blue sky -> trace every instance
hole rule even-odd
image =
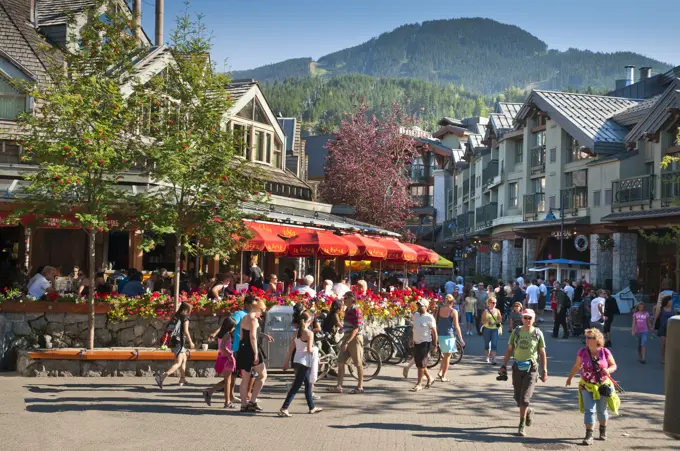
[[[213,60],[221,64],[226,59],[226,68],[234,70],[247,69],[296,57],[311,57],[316,59],[328,53],[359,44],[401,25],[429,20],[465,17],[487,17],[501,22],[519,26],[547,43],[550,48],[564,50],[570,47],[608,52],[622,50],[634,51],[675,65],[680,64],[680,48],[676,31],[680,23],[680,0],[586,0],[517,2],[505,0],[492,0],[460,2],[435,0],[408,1],[404,0],[191,0],[192,11],[205,13],[205,23],[214,35]],[[166,0],[166,39],[178,12],[184,8],[182,0]],[[143,0],[143,24],[149,36],[153,36],[154,0]]]

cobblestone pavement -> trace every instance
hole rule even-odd
[[[322,381],[317,388],[323,399],[316,404],[326,410],[319,415],[307,416],[303,393],[299,394],[291,407],[292,418],[277,418],[276,413],[285,395],[285,381],[292,377],[272,374],[260,400],[266,412],[255,415],[222,410],[218,395],[211,409],[203,404],[201,390],[207,381],[194,378],[195,385],[179,388],[171,378],[164,391],[157,389],[151,379],[141,378],[43,378],[21,378],[5,374],[0,379],[0,450],[79,450],[176,449],[199,450],[232,448],[286,450],[409,450],[413,449],[444,450],[483,449],[487,451],[521,449],[552,450],[577,449],[583,434],[582,415],[578,413],[575,388],[564,388],[564,381],[582,341],[577,338],[553,340],[545,327],[548,343],[549,381],[539,385],[534,399],[538,415],[526,438],[515,437],[518,420],[509,382],[496,382],[496,368],[483,363],[481,338],[468,336],[467,356],[449,374],[455,380],[418,393],[409,393],[413,380],[403,380],[399,366],[387,365],[378,379],[366,384],[366,394],[360,395],[322,393],[333,381]],[[659,363],[659,340],[651,340],[647,366],[638,363],[635,354],[635,343],[629,332],[630,317],[623,316],[616,325],[612,350],[621,369],[615,375],[627,391],[623,396],[622,415],[610,421],[609,442],[596,442],[592,449],[680,449],[680,442],[665,437],[661,429],[663,418],[663,368]],[[499,347],[507,345],[506,332]]]

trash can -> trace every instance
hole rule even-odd
[[[677,382],[680,378],[680,316],[674,316],[669,319],[667,326],[665,366],[665,409],[663,429],[667,436],[680,440],[680,386]]]
[[[262,344],[267,356],[266,363],[268,368],[273,369],[278,369],[282,368],[292,337],[296,329],[292,326],[293,314],[293,306],[275,306],[267,312],[264,328],[264,333],[270,335],[274,338],[274,342],[269,344],[266,339]]]

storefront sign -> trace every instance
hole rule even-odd
[[[489,253],[490,250],[488,245],[480,245],[479,247],[478,245],[477,251],[481,253]]]

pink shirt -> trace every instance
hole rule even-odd
[[[590,383],[596,384],[604,381],[605,377],[600,371],[597,371],[592,361],[588,348],[583,348],[578,352],[578,356],[581,357],[581,367],[580,372],[581,378]],[[600,369],[605,369],[609,367],[608,359],[611,355],[611,353],[608,349],[604,347],[600,349],[598,357],[599,358],[598,362]]]
[[[649,332],[648,321],[649,313],[645,312],[637,312],[633,314],[635,322],[635,333],[642,333]]]

